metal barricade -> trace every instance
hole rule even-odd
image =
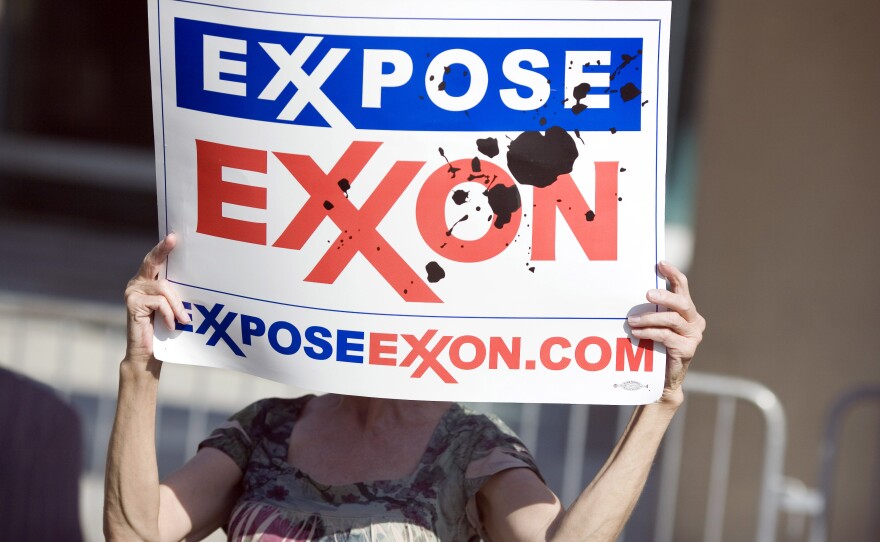
[[[825,542],[828,538],[830,517],[834,502],[833,486],[835,475],[837,455],[841,444],[840,439],[841,428],[847,416],[857,405],[874,403],[880,408],[880,385],[859,387],[845,392],[835,401],[830,410],[824,427],[819,472],[819,492],[822,504],[811,525],[809,538],[809,542]],[[872,494],[869,500],[876,507],[880,507],[880,445],[874,451],[872,472],[867,473],[871,480]],[[875,540],[880,529],[880,508],[869,516],[870,525],[866,525],[864,541]]]
[[[756,493],[755,517],[757,525],[754,540],[758,542],[775,541],[778,519],[782,509],[782,498],[789,486],[789,480],[783,476],[786,427],[784,411],[776,395],[763,385],[746,379],[690,372],[684,387],[688,396],[702,395],[714,400],[717,404],[709,475],[706,486],[704,525],[702,540],[706,542],[720,542],[723,538],[737,403],[742,402],[757,408],[765,421],[761,481]],[[498,413],[505,420],[513,418],[523,440],[532,451],[541,466],[561,462],[564,466],[564,476],[557,490],[563,503],[567,505],[574,501],[584,486],[584,463],[582,458],[590,452],[588,444],[590,409],[607,408],[584,405],[569,406],[568,421],[563,428],[553,428],[568,435],[560,450],[547,449],[541,439],[548,430],[540,423],[542,411],[549,405],[525,404],[512,417],[507,404]],[[677,414],[664,440],[661,458],[654,475],[659,479],[652,531],[654,542],[670,542],[675,540],[675,520],[677,499],[682,472],[685,426],[687,422],[687,401]],[[633,407],[617,407],[616,437],[623,432]],[[481,408],[491,411],[498,409],[493,404],[481,404]],[[628,541],[626,530],[619,540]],[[640,542],[643,538],[631,538]]]
[[[38,298],[0,295],[0,364],[55,387],[79,409],[84,421],[84,474],[83,523],[87,539],[99,538],[104,457],[114,414],[118,363],[124,352],[124,312],[123,308]],[[766,386],[743,379],[692,372],[685,383],[688,396],[706,396],[717,403],[710,467],[706,490],[703,541],[714,542],[722,540],[727,504],[728,485],[737,403],[742,401],[757,408],[765,422],[761,477],[757,500],[755,542],[773,541],[787,485],[783,473],[786,428],[784,412],[776,396]],[[269,396],[297,396],[302,390],[229,371],[175,365],[164,369],[158,409],[157,441],[160,469],[166,473],[194,453],[197,442],[229,414],[256,399]],[[550,483],[566,505],[573,501],[600,464],[601,456],[591,463],[583,459],[591,453],[588,436],[612,443],[623,430],[633,407],[597,407],[584,405],[480,404],[476,408],[495,412],[517,430],[542,467],[559,472],[557,483]],[[659,462],[655,470],[657,496],[650,531],[655,542],[675,541],[675,518],[682,467],[685,427],[687,420],[687,401],[675,418],[665,438]],[[593,428],[590,421],[600,409],[617,412],[613,420]],[[631,540],[645,540],[638,535]]]

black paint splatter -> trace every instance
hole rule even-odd
[[[425,268],[428,274],[427,278],[428,282],[432,283],[436,283],[442,279],[446,276],[445,272],[441,266],[435,261],[432,261],[427,264]]]
[[[581,102],[587,95],[591,88],[590,83],[582,83],[574,87],[573,92],[573,96],[577,102],[571,109],[574,114],[579,114],[583,111],[589,107]]]
[[[547,123],[547,121],[545,117],[542,117],[539,121],[540,126],[545,126]]]
[[[477,139],[476,143],[478,151],[483,154],[490,158],[496,157],[499,153],[499,148],[497,139],[491,137],[489,138],[481,139]]]
[[[610,76],[610,80],[613,81],[618,74],[625,68],[634,60],[641,55],[642,51],[638,50],[635,56],[627,54],[621,54],[622,63],[614,70]]]
[[[617,133],[617,129],[615,127],[611,127],[610,129],[610,133],[612,134],[616,134]]]
[[[591,210],[585,214],[585,217],[588,222],[592,222],[595,218],[595,213]]]
[[[490,179],[489,179],[488,175],[484,174],[470,174],[467,179],[469,181],[473,181],[479,179],[483,179],[484,184],[490,184]],[[491,181],[494,182],[496,175]]]
[[[648,101],[650,100],[645,100],[645,101],[641,103],[642,108],[643,107],[650,102]]]
[[[455,227],[456,226],[460,223],[468,220],[469,219],[469,215],[464,215],[464,216],[454,223],[449,229],[446,233],[447,237],[451,236]]]
[[[630,82],[623,86],[620,90],[620,95],[624,102],[628,102],[641,94],[641,91],[634,84]]]
[[[498,184],[484,192],[490,206],[496,218],[494,226],[499,229],[510,222],[512,214],[521,208],[521,199],[517,185],[509,186]]]
[[[620,172],[625,172],[627,171],[626,168],[622,167],[620,168]]]
[[[480,173],[481,171],[481,163],[478,157],[474,157],[472,160],[471,164],[471,168],[473,173]]]
[[[344,178],[343,178],[339,180],[337,184],[344,194],[347,199],[348,197],[348,192],[351,188],[351,186],[348,180]]]
[[[585,143],[581,136],[580,130],[574,130],[574,133],[577,138],[585,145]]]
[[[333,209],[334,207],[332,203],[330,201],[326,200],[325,200],[323,204],[323,207],[328,211]]]
[[[469,193],[465,190],[457,190],[453,192],[452,198],[453,202],[457,205],[461,205],[465,203],[468,199]]]
[[[548,186],[555,182],[559,175],[570,173],[578,153],[574,140],[565,130],[557,126],[553,126],[546,131],[544,136],[538,132],[527,131],[521,134],[510,144],[507,156],[507,163],[509,171],[519,183],[540,188]]]
[[[446,161],[448,165],[448,169],[447,172],[451,174],[451,178],[455,178],[457,172],[461,169],[456,167],[452,166],[445,154],[444,150],[441,146],[438,150],[440,154]]]

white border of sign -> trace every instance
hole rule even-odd
[[[535,2],[444,3],[442,9],[421,4],[389,1],[373,3],[336,2],[326,7],[299,1],[227,1],[151,0],[150,8],[158,200],[161,232],[176,231],[182,242],[170,259],[167,275],[190,305],[196,324],[191,331],[157,332],[156,356],[168,361],[233,369],[319,391],[411,399],[632,404],[654,401],[662,391],[665,352],[655,345],[652,369],[612,370],[623,339],[636,348],[625,332],[626,313],[643,302],[645,289],[664,287],[652,267],[664,255],[663,217],[669,2],[588,2],[569,0],[541,2],[542,15],[536,15]],[[333,33],[357,35],[420,31],[444,36],[443,21],[515,29],[516,35],[546,37],[550,28],[558,37],[588,19],[608,23],[605,37],[651,37],[656,43],[645,42],[646,74],[653,64],[653,81],[642,82],[653,106],[642,120],[654,133],[583,135],[597,155],[610,161],[626,159],[627,146],[619,141],[631,138],[635,149],[643,149],[645,136],[651,140],[650,167],[641,167],[650,186],[652,218],[627,220],[626,210],[621,209],[621,246],[629,239],[643,240],[648,229],[654,254],[637,251],[632,269],[598,263],[591,278],[596,285],[625,283],[625,294],[598,286],[589,296],[590,306],[606,308],[585,314],[577,291],[564,296],[579,261],[561,249],[559,277],[525,289],[523,279],[511,281],[521,297],[493,311],[478,308],[507,288],[502,280],[475,286],[459,273],[437,287],[447,287],[445,304],[402,304],[383,283],[371,284],[355,297],[348,292],[328,301],[327,291],[305,284],[290,254],[255,246],[231,246],[224,240],[203,238],[194,225],[196,161],[189,143],[205,134],[222,134],[222,143],[275,151],[308,153],[327,172],[342,152],[322,142],[328,130],[225,118],[175,107],[173,22],[176,16],[274,30],[288,29],[290,20],[308,20],[325,33],[331,18]],[[322,337],[334,347],[347,346],[358,363],[307,360],[302,350],[279,357],[279,350],[290,346],[293,327],[306,347],[306,329],[329,329],[331,337]],[[300,206],[309,196],[281,179],[286,172],[279,164],[269,165],[263,178],[224,168],[225,181],[265,186]],[[333,138],[382,140],[390,147],[406,149],[413,135],[334,129]],[[275,237],[291,217],[269,210],[263,218],[247,209],[224,206],[224,212],[244,220],[264,220]],[[245,324],[260,332],[258,324],[238,322],[245,314],[256,318],[266,327],[254,339],[246,356],[235,355],[223,347],[227,338],[240,345]],[[374,186],[395,157],[382,153],[364,170],[365,186]],[[473,142],[473,134],[445,133],[447,155],[459,157],[469,152],[456,138]],[[578,351],[578,339],[602,337],[612,349],[608,370],[585,371],[606,356],[605,347],[595,340]],[[492,363],[493,336],[508,349],[521,348],[515,370],[503,360],[503,348]],[[353,260],[343,279],[376,272],[360,259]],[[296,256],[316,262],[326,247],[314,241]],[[294,287],[280,293],[276,269],[292,269]],[[404,229],[401,214],[390,210],[387,222],[397,227],[377,226],[383,234]],[[400,208],[414,208],[418,190],[414,188],[400,196]],[[340,232],[327,219],[316,232],[331,240]],[[417,243],[416,228],[397,234],[405,247]],[[480,303],[454,298],[454,289],[468,288]],[[293,148],[276,143],[292,132],[300,138]],[[352,203],[362,205],[370,193],[353,194]],[[235,313],[226,330],[219,330],[220,320]],[[274,323],[276,339],[272,345],[265,341]],[[423,183],[430,167],[426,167],[412,184]],[[343,330],[357,330],[363,334],[340,338]],[[527,193],[522,194],[524,211],[532,204]],[[458,343],[457,364],[448,354]],[[560,248],[575,244],[572,239],[560,239]],[[572,172],[586,178],[592,174],[585,169]],[[247,269],[241,262],[255,262],[258,269]],[[572,339],[547,345],[548,339]],[[628,200],[637,201],[639,194],[626,194]],[[481,343],[487,350],[479,364]],[[494,14],[504,12],[503,22]]]

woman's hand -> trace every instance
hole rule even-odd
[[[707,322],[697,311],[690,295],[686,276],[675,267],[666,262],[660,262],[657,269],[669,282],[670,290],[652,289],[647,292],[647,300],[667,310],[662,312],[651,312],[632,315],[627,319],[633,336],[640,339],[651,339],[666,346],[667,356],[666,381],[661,401],[680,402],[683,398],[683,393],[680,388],[697,347],[701,341]]]
[[[168,281],[160,277],[164,271],[168,256],[176,245],[176,236],[170,233],[147,254],[137,274],[129,282],[125,291],[125,299],[127,310],[127,341],[126,360],[143,363],[154,361],[152,344],[155,315],[159,317],[170,330],[174,329],[176,320],[186,324],[190,323],[190,319],[181,302]]]

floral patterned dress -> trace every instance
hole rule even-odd
[[[373,481],[342,485],[322,485],[286,461],[292,428],[312,395],[294,399],[268,399],[252,404],[230,418],[225,425],[215,430],[199,447],[214,447],[229,455],[243,471],[242,492],[226,527],[229,541],[404,542],[467,542],[480,540],[481,528],[474,497],[483,484],[494,474],[507,469],[525,467],[539,474],[534,460],[520,440],[497,417],[477,413],[454,403],[440,420],[416,469],[411,475],[395,480]]]

